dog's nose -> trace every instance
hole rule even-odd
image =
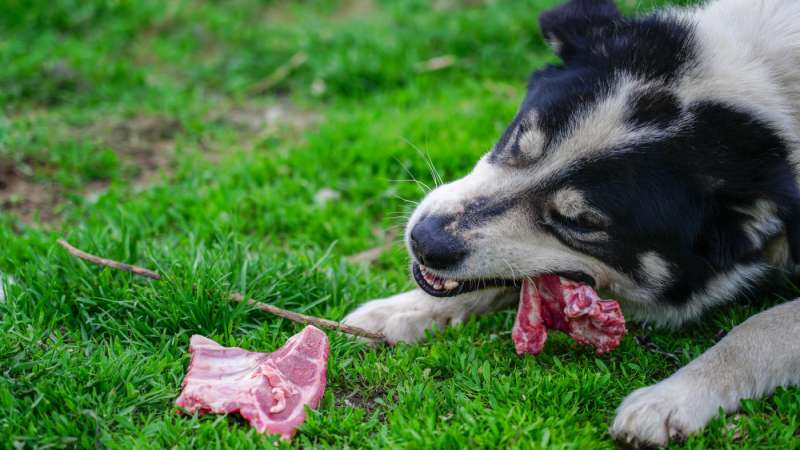
[[[467,249],[463,242],[444,229],[444,227],[453,220],[440,216],[428,216],[419,221],[412,229],[410,233],[410,246],[415,256],[421,264],[431,268],[441,270],[451,268],[458,265],[468,253]]]

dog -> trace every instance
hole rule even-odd
[[[383,333],[390,342],[416,342],[431,328],[458,324],[473,316],[514,306],[519,295],[513,284],[523,278],[552,273],[614,294],[628,318],[673,328],[697,319],[712,307],[729,303],[795,273],[800,257],[800,189],[797,182],[800,159],[800,0],[714,0],[696,7],[673,8],[634,18],[622,16],[612,0],[573,0],[540,15],[541,33],[562,61],[532,73],[524,100],[507,131],[466,177],[430,191],[409,218],[405,235],[417,290],[366,303],[347,316],[343,322]],[[800,383],[800,301],[795,299],[749,318],[697,359],[659,383],[631,393],[620,405],[609,431],[614,439],[637,446],[663,445],[701,430],[721,410],[735,412],[741,399],[765,396],[777,387]]]

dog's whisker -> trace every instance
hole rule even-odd
[[[395,213],[391,214],[388,214],[385,216],[394,219],[408,219],[412,216],[411,215],[406,213]]]
[[[421,191],[423,195],[424,195],[431,191],[431,188],[425,183],[417,179],[414,175],[410,168],[401,161],[395,157],[395,160],[403,169],[408,175],[417,185],[417,186]]]
[[[515,271],[513,266],[507,259],[503,258],[502,260],[504,264],[508,267],[511,273],[511,277],[514,287],[516,287],[517,283],[517,278],[515,274]]]
[[[408,204],[415,206],[419,204],[419,202],[414,200],[407,199],[398,195],[397,195],[393,197],[397,199],[398,199]]]
[[[423,194],[428,192],[432,189],[427,184],[417,179],[389,179],[388,181],[395,183],[413,183],[417,185],[421,190]]]
[[[435,187],[442,186],[440,185],[444,184],[441,176],[433,163],[433,162],[428,153],[419,147],[414,144],[409,140],[405,138],[402,139],[411,147],[422,157],[426,164],[429,170],[431,176],[433,180]]]

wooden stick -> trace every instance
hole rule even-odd
[[[268,304],[262,303],[247,298],[246,302],[258,309],[294,322],[316,325],[321,328],[336,330],[348,334],[367,338],[379,341],[386,342],[385,336],[381,333],[376,333],[357,327],[326,319],[293,312]],[[162,279],[159,274],[151,270],[92,255],[76,248],[63,239],[58,239],[57,243],[74,256],[98,265],[120,270],[157,280]],[[232,301],[244,302],[245,298],[240,293],[234,293],[229,296]]]
[[[281,82],[296,69],[305,64],[308,59],[308,54],[301,52],[295,54],[284,64],[275,69],[271,74],[264,79],[250,86],[247,90],[248,93],[252,95],[256,95],[264,93],[270,90]]]
[[[234,293],[230,295],[230,299],[237,302],[244,302],[258,309],[294,322],[310,324],[323,328],[335,330],[348,334],[386,342],[385,336],[381,333],[374,332],[357,327],[330,320],[293,312],[267,304],[258,302],[252,299],[246,299],[239,293]]]
[[[85,252],[74,247],[63,239],[58,239],[57,243],[72,255],[95,264],[124,271],[156,280],[160,280],[161,276],[156,272],[140,267],[96,256]]]

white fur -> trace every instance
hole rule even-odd
[[[713,391],[705,389],[699,390],[695,380],[688,377],[680,377],[676,375],[655,385],[639,389],[628,396],[619,408],[616,418],[610,430],[611,434],[629,444],[647,444],[664,445],[670,440],[681,439],[701,429],[710,419],[716,415],[720,404],[720,399],[714,396]]]
[[[542,156],[544,148],[545,137],[541,130],[534,126],[530,125],[527,132],[524,133],[519,140],[520,144],[520,149],[524,157],[529,161],[534,160]],[[526,118],[527,124],[535,124],[537,120],[535,112],[531,112],[528,118]]]
[[[779,218],[777,205],[767,200],[758,200],[752,208],[742,209],[739,211],[753,217],[745,226],[745,232],[753,243],[755,247],[762,247],[765,243],[783,232],[784,225]]]
[[[645,296],[628,296],[623,303],[624,311],[627,317],[639,321],[651,323],[659,326],[676,328],[690,321],[698,319],[705,312],[714,307],[728,302],[738,293],[745,291],[756,283],[770,268],[764,263],[755,263],[748,265],[739,265],[728,272],[719,274],[709,280],[705,287],[691,296],[684,306],[678,307],[667,304],[650,302],[644,291]],[[626,289],[617,285],[616,289]]]
[[[367,302],[346,316],[343,323],[383,333],[390,343],[405,342],[415,342],[424,338],[426,331],[460,324],[472,316],[506,308],[516,300],[518,293],[514,290],[497,288],[478,291],[452,298],[441,299],[432,297],[419,290],[415,290],[403,293],[384,299]]]
[[[648,279],[649,284],[657,288],[662,287],[671,279],[672,273],[669,263],[665,260],[655,251],[646,253],[640,257],[640,271],[642,275]]]

